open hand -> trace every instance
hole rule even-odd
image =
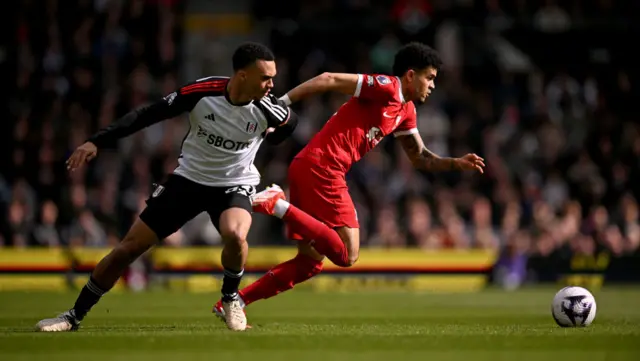
[[[67,168],[71,173],[84,164],[87,163],[97,156],[97,147],[92,142],[87,142],[79,146],[75,150],[66,162]]]
[[[475,154],[467,154],[464,156],[456,159],[457,167],[461,170],[475,170],[481,173],[484,173],[484,169],[485,165],[484,163],[484,159]]]

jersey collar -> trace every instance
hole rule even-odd
[[[403,104],[406,103],[406,102],[403,95],[402,90],[402,83],[400,78],[396,76],[397,79],[399,83],[398,91],[399,93],[399,98]]]
[[[250,104],[254,101],[252,100],[251,100],[247,102],[236,104],[231,101],[229,94],[228,89],[230,82],[231,81],[228,81],[226,87],[225,85],[224,94],[225,100],[231,105],[240,107],[249,105]]]

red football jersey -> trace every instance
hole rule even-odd
[[[353,97],[339,108],[319,132],[296,157],[304,157],[325,168],[329,171],[345,173],[349,170],[353,163],[359,161],[365,154],[376,146],[384,136],[392,133],[396,136],[417,133],[416,109],[412,101],[406,102],[401,91],[401,83],[400,78],[377,74],[373,75],[358,74],[358,83]]]

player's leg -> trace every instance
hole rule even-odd
[[[359,229],[354,207],[345,184],[344,188],[326,186],[332,191],[324,192],[312,188],[307,190],[306,199],[314,199],[313,206],[305,208],[318,215],[318,219],[298,207],[284,200],[284,194],[280,188],[276,186],[270,188],[256,195],[254,199],[254,210],[281,218],[287,225],[292,233],[299,236],[295,238],[301,242],[309,242],[321,254],[326,256],[336,265],[342,267],[350,267],[357,261],[359,248]]]
[[[272,268],[258,280],[239,291],[242,307],[261,299],[266,299],[293,288],[295,284],[303,282],[320,273],[323,267],[323,257],[306,242],[299,242],[300,238],[288,228],[289,238],[297,241],[298,249],[298,254],[293,258]],[[290,167],[289,177],[290,185],[290,199],[298,205],[312,207],[316,199],[310,199],[307,190],[309,183],[304,180],[295,165]],[[213,312],[220,317],[224,317],[224,311],[220,300],[213,306]],[[280,191],[272,192],[275,197],[285,199],[284,193]],[[256,201],[257,194],[253,200]]]
[[[324,256],[321,255],[307,243],[298,242],[298,252],[295,257],[274,267],[257,280],[239,291],[240,303],[243,308],[256,301],[270,298],[291,289],[297,284],[299,284],[313,277],[321,272],[323,268],[323,262]],[[221,299],[214,306],[212,311],[219,317],[224,319],[225,313]]]
[[[244,307],[258,300],[270,298],[291,289],[297,284],[304,282],[318,274],[322,271],[324,256],[321,255],[306,243],[298,242],[298,252],[295,257],[274,267],[256,281],[239,291],[242,306]],[[220,312],[221,303],[215,306],[214,311]]]
[[[325,181],[320,177],[315,177],[299,167],[300,163],[294,161],[291,166],[289,175],[291,203],[296,204],[296,208],[305,219],[313,221],[316,227],[324,227],[338,239],[347,255],[348,264],[354,264],[358,257],[359,243],[359,232],[357,218],[354,206],[345,184],[339,187],[327,186]],[[296,241],[298,246],[298,254],[292,259],[278,265],[273,268],[258,280],[240,291],[240,296],[246,305],[261,299],[266,299],[286,291],[322,272],[324,256],[308,243],[310,239],[318,240],[304,233],[309,224],[301,224],[297,227],[286,219],[289,238]],[[254,205],[262,200],[274,199],[278,202],[284,202],[284,196],[276,187],[271,191],[262,192],[254,197]],[[340,225],[333,230],[324,225]]]
[[[112,288],[130,264],[159,241],[178,230],[185,223],[203,210],[197,196],[198,192],[194,187],[192,183],[181,177],[171,176],[165,185],[158,187],[147,202],[147,206],[134,223],[121,242],[106,256],[100,261],[93,271],[88,282],[81,291],[73,307],[56,318],[42,320],[35,326],[38,331],[68,331],[77,329],[80,323],[91,309],[100,299],[107,292]]]
[[[223,212],[220,217],[220,232],[224,246],[221,256],[221,262],[224,269],[223,281],[221,290],[223,307],[226,315],[225,320],[229,329],[239,331],[246,329],[247,325],[247,321],[239,299],[238,290],[244,271],[244,267],[248,252],[248,246],[246,240],[250,227],[252,218],[250,213],[244,209],[240,208],[232,208]]]
[[[297,243],[298,255],[302,255],[309,258],[321,263],[324,261],[325,256],[321,254],[317,251],[308,243],[304,242],[300,242],[298,241]]]
[[[223,267],[222,300],[221,304],[224,311],[225,321],[229,329],[241,331],[247,327],[245,315],[241,305],[238,290],[244,272],[244,268],[248,252],[247,236],[252,222],[250,197],[255,191],[253,187],[242,186],[216,190],[217,203],[211,206],[208,212],[214,224],[219,231],[223,242],[223,250],[221,256],[221,262]]]
[[[222,292],[223,299],[230,300],[237,297],[238,286],[242,278],[248,252],[248,245],[246,239],[251,225],[252,219],[251,214],[243,208],[230,208],[220,214],[220,224],[219,229],[223,243],[223,248],[221,256],[221,262],[224,269]]]
[[[352,265],[356,263],[359,258],[360,239],[360,235],[359,228],[355,228],[347,226],[342,226],[334,228],[338,234],[340,238],[345,246],[348,256],[349,264]],[[354,216],[347,216],[344,218],[354,218]]]
[[[296,285],[306,281],[322,272],[324,256],[321,254],[312,246],[307,242],[297,241],[298,253],[294,258],[278,265],[273,268],[259,280],[241,290],[240,294],[243,300],[246,305],[250,304],[259,299],[266,299],[293,288]],[[359,229],[343,226],[335,229],[345,245],[349,254],[349,258],[353,257],[353,264],[357,261],[359,253]],[[289,238],[297,238],[294,235]]]
[[[258,280],[239,291],[242,306],[245,307],[254,302],[263,299],[267,299],[291,289],[296,285],[304,282],[321,273],[323,266],[323,262],[324,256],[322,255],[306,242],[297,241],[298,251],[297,255],[293,258],[274,267],[270,270]],[[349,255],[353,262],[357,261],[359,253],[359,229],[344,226],[336,228],[335,232],[339,234]],[[223,315],[222,310],[222,303],[220,302],[214,306],[214,312]],[[289,235],[291,239],[299,238],[295,235]]]

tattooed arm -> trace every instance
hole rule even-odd
[[[475,170],[483,174],[484,160],[475,154],[468,154],[463,157],[459,158],[440,157],[426,148],[419,134],[414,133],[396,137],[401,143],[402,147],[414,166],[419,169],[433,172],[452,171]]]

